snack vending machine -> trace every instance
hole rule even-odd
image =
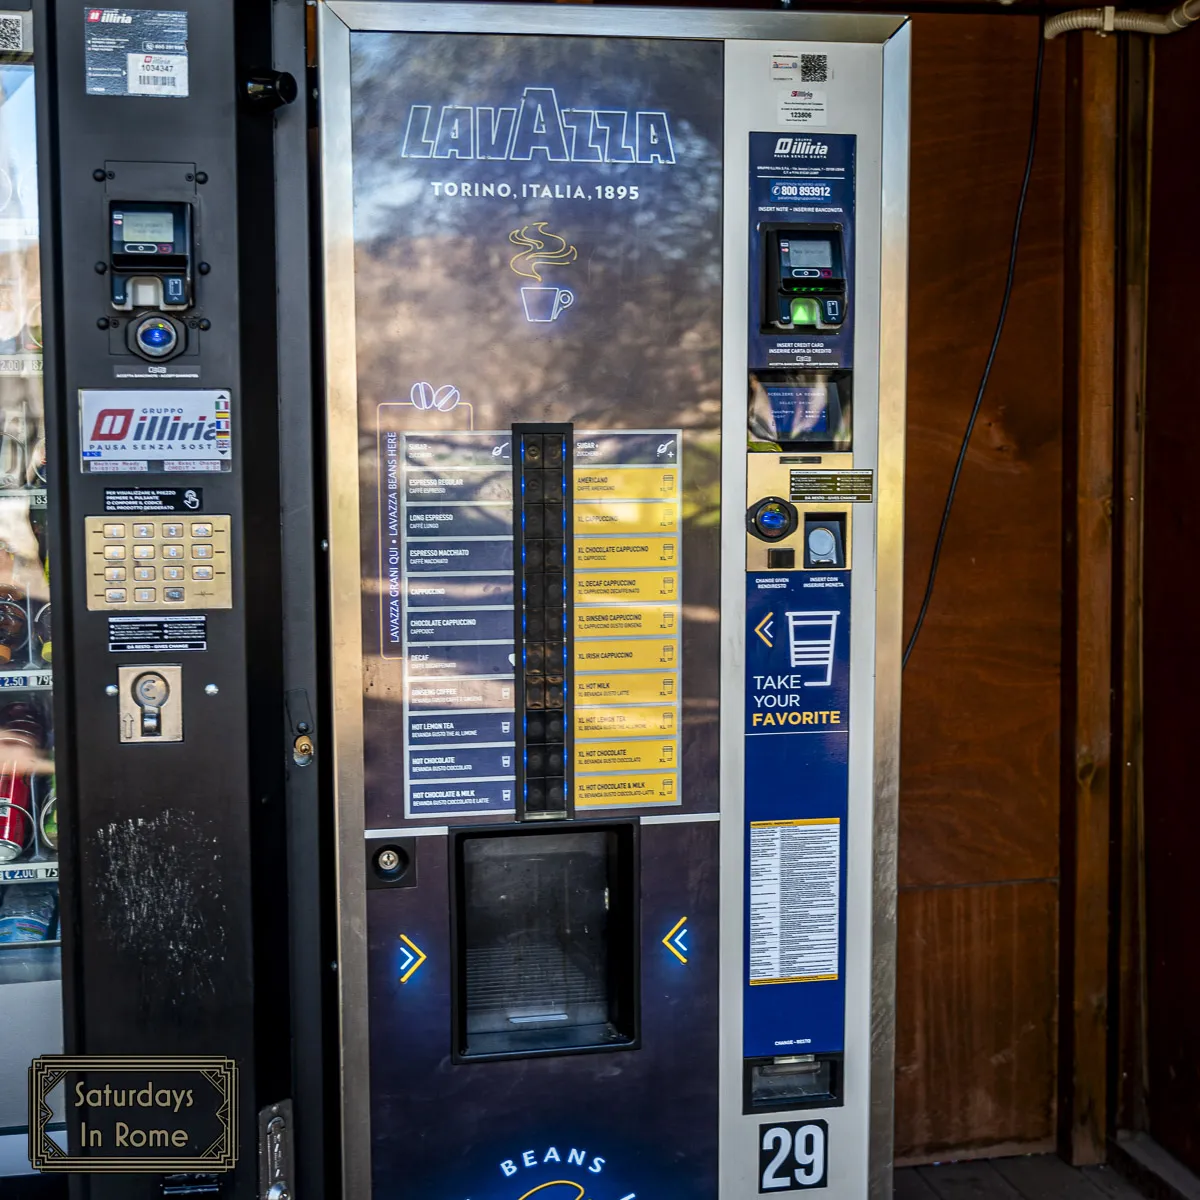
[[[895,804],[898,726],[907,180],[908,25],[888,16],[328,1],[317,5],[332,704],[336,820],[342,1165],[345,1196],[625,1200],[654,1195],[723,1198],[820,1188],[841,1199],[890,1195]]]
[[[201,1194],[256,1195],[258,1111],[289,1095],[286,878],[282,854],[285,764],[292,759],[280,683],[278,437],[274,228],[253,206],[272,191],[273,106],[252,96],[255,60],[270,64],[271,6],[192,0],[166,8],[97,8],[62,0],[15,0],[0,15],[0,1025],[0,1195],[74,1195],[95,1200]],[[136,1100],[113,1100],[98,1087],[70,1095],[58,1075],[44,1105],[31,1099],[31,1059],[67,1052],[150,1072],[170,1063],[218,1060],[242,1071],[239,1098],[146,1164],[148,1138],[122,1137]]]
[[[58,808],[54,762],[54,710],[52,704],[52,633],[45,407],[42,385],[41,234],[39,215],[36,61],[31,13],[0,13],[0,1013],[0,1177],[26,1171],[26,1069],[32,1054],[62,1052],[63,1008],[58,875]]]

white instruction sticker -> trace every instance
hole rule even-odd
[[[86,89],[89,95],[166,97],[181,98],[189,95],[188,62],[188,12],[184,9],[161,10],[89,7],[84,8],[84,26]]]
[[[840,906],[841,828],[838,818],[752,822],[750,827],[749,982],[751,986],[805,982],[837,979],[839,972],[839,910]]]
[[[167,95],[188,96],[188,60],[186,55],[146,54],[127,54],[127,77],[128,95]]]
[[[797,85],[780,89],[778,95],[778,119],[780,124],[791,126],[802,126],[825,127],[828,122],[825,90]]]
[[[828,82],[834,77],[827,53],[809,53],[781,50],[773,50],[769,60],[771,79],[778,82],[821,84]]]
[[[800,59],[798,54],[780,51],[774,51],[770,59],[770,72],[772,80],[781,81],[791,81],[799,79]]]

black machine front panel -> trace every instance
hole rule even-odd
[[[52,69],[43,95],[54,153],[44,208],[56,227],[46,377],[59,428],[50,481],[63,499],[56,602],[67,609],[55,662],[63,687],[59,768],[72,907],[63,919],[69,987],[68,1051],[91,1054],[200,1054],[233,1057],[241,1069],[240,1164],[222,1179],[222,1196],[256,1195],[255,1112],[262,1100],[286,1096],[287,1004],[280,1004],[261,1038],[255,971],[287,972],[272,948],[287,944],[267,905],[256,914],[254,845],[269,846],[280,805],[281,704],[278,604],[278,534],[271,116],[238,103],[239,79],[258,52],[269,62],[269,11],[241,5],[236,30],[233,0],[191,0],[170,9],[96,9],[57,0],[38,12],[42,36],[53,39]],[[159,1197],[162,1180],[152,1175],[95,1176],[79,1184],[89,1197]],[[273,857],[276,912],[282,912],[286,873]],[[67,1113],[71,1151],[79,1153],[78,1113]]]
[[[605,1195],[714,1193],[717,1121],[718,821],[718,746],[722,89],[696,89],[694,79],[721,79],[720,43],[517,36],[488,38],[483,59],[470,35],[350,34],[359,461],[330,468],[358,472],[360,543],[369,1002],[364,1016],[369,1029],[371,1164],[375,1195],[568,1196],[599,1178]],[[443,66],[470,56],[470,74],[445,73]]]

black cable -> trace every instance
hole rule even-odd
[[[924,623],[933,595],[941,554],[958,485],[1004,328],[1013,289],[1022,222],[1035,156],[1040,107],[1045,45],[1043,13],[1038,22],[1038,47],[1029,140],[1024,172],[1015,217],[1003,297],[993,338],[952,476],[933,553],[928,580],[920,609],[903,655],[902,668],[906,667]]]

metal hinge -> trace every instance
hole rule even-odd
[[[292,1102],[289,1098],[261,1109],[258,1118],[259,1144],[259,1200],[296,1200],[292,1186],[293,1170],[292,1138],[293,1110]]]

